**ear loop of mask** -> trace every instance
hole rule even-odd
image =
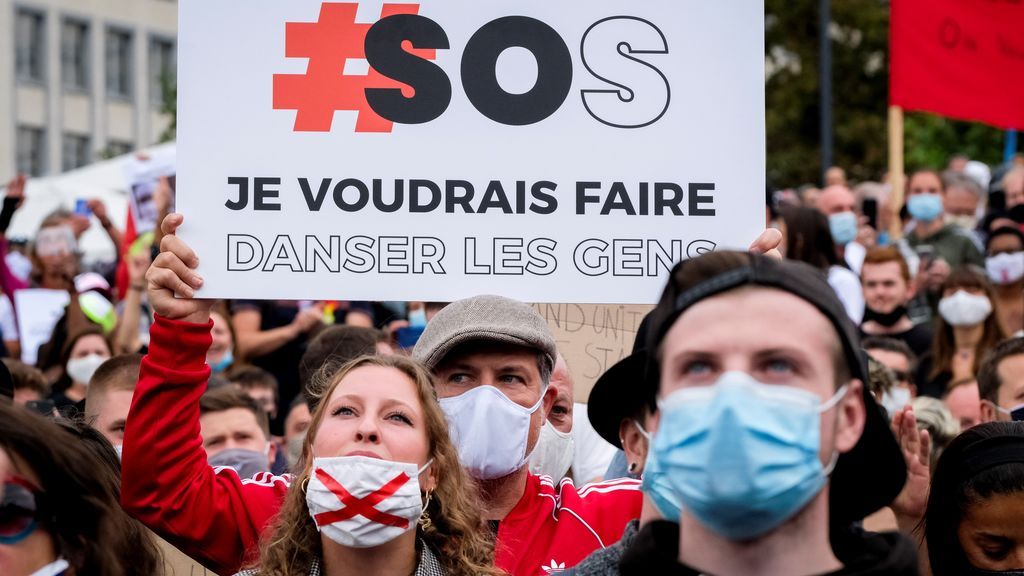
[[[636,419],[631,419],[634,425],[640,434],[647,440],[649,449],[650,449],[650,445],[652,440],[652,435],[647,431],[644,428]]]
[[[843,385],[836,393],[833,397],[819,407],[819,414],[825,413],[835,407],[838,403],[844,399],[849,390],[849,385]],[[832,455],[828,465],[823,470],[824,477],[830,477],[834,470],[838,462],[839,452],[833,445]],[[834,439],[838,431],[839,418],[837,417],[835,421],[835,426],[833,436]]]
[[[547,391],[549,385],[542,388],[542,392],[539,399],[532,407],[528,409],[531,417],[541,406]],[[538,435],[538,440],[531,451],[527,453],[525,461],[528,462],[540,444],[540,439]],[[547,423],[546,417],[542,425],[548,424]]]
[[[421,509],[420,518],[427,512],[431,497],[431,491],[426,491],[426,496],[425,500],[421,498]],[[416,477],[419,483],[419,476],[433,463],[434,459],[430,458],[422,467],[418,469]]]

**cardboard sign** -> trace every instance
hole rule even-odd
[[[152,532],[150,534],[155,541],[162,555],[164,564],[164,576],[212,576],[215,574],[207,570],[200,564]]]
[[[422,0],[416,3],[250,0],[241,11],[236,0],[180,1],[178,167],[178,208],[187,218],[179,233],[199,254],[204,298],[404,300],[451,300],[482,293],[497,293],[525,301],[654,303],[673,263],[716,248],[746,248],[764,227],[763,197],[765,166],[763,1],[653,0],[625,3],[618,0],[481,2],[474,0]]]
[[[21,361],[27,364],[35,366],[39,347],[50,340],[52,336],[53,328],[63,315],[66,307],[70,301],[70,296],[67,291],[42,289],[25,289],[14,292],[14,303],[18,322],[21,345]]]
[[[559,352],[563,355],[573,377],[575,402],[586,403],[595,382],[607,369],[632,352],[634,342],[641,320],[654,307],[646,305],[611,305],[555,304],[546,303],[532,305],[546,320],[556,340]]]

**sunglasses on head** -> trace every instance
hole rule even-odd
[[[36,528],[39,515],[38,503],[41,493],[31,482],[16,476],[10,476],[4,480],[2,498],[0,498],[0,544],[16,544],[31,534]]]

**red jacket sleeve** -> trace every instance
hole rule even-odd
[[[204,359],[212,340],[210,333],[212,322],[204,325],[173,321],[157,316],[152,326],[149,353],[143,360],[139,379],[124,432],[121,501],[127,511],[164,538],[218,574],[232,574],[256,552],[260,534],[279,509],[288,485],[288,478],[263,475],[257,480],[243,480],[231,469],[213,469],[208,465],[200,434],[199,401],[211,372]]]

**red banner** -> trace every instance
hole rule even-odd
[[[891,58],[890,94],[891,104],[908,110],[925,111],[959,119],[979,121],[1003,128],[1024,129],[1024,3],[1020,0],[892,0],[890,36]]]

